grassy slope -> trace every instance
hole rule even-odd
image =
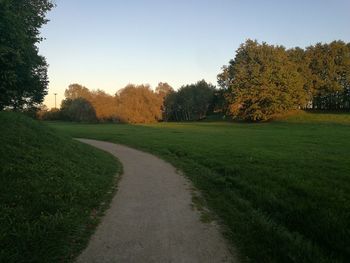
[[[98,125],[89,125],[65,123],[52,123],[51,125],[74,136],[93,138],[126,144],[149,151],[161,156],[183,170],[186,174],[204,194],[209,205],[219,216],[228,229],[227,234],[239,250],[243,259],[254,262],[344,262],[350,257],[350,121],[350,115],[336,115],[304,114],[287,121],[259,124],[209,123],[169,123],[141,126],[104,124]]]
[[[121,167],[113,156],[75,141],[40,123],[18,114],[0,112],[0,227],[0,262],[62,262],[71,261],[85,245],[104,207],[101,203],[110,200],[114,186],[115,176]]]

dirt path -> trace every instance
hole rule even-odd
[[[91,239],[88,246],[78,258],[78,262],[88,263],[93,262],[99,263],[130,262],[192,262],[229,262],[233,261],[223,238],[220,234],[216,225],[212,223],[208,224],[200,222],[200,213],[191,209],[191,200],[190,185],[185,178],[177,174],[174,167],[162,160],[152,155],[124,146],[106,142],[83,139],[78,140],[109,152],[117,157],[122,162],[124,173],[119,183],[117,194],[113,199],[110,207]]]

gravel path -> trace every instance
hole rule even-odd
[[[115,155],[122,162],[124,172],[118,186],[118,190],[112,201],[109,209],[91,239],[88,246],[78,258],[77,262],[89,263],[140,262],[144,263],[151,262],[202,262],[234,262],[233,258],[229,252],[225,241],[219,232],[217,226],[213,223],[201,223],[200,214],[191,208],[191,200],[190,183],[182,176],[177,173],[174,167],[153,155],[124,146],[102,141],[79,139],[80,141],[94,146]]]

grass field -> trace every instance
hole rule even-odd
[[[121,167],[115,158],[106,153],[84,144],[74,141],[70,137],[63,135],[41,123],[32,120],[19,114],[0,112],[0,230],[0,262],[8,263],[37,262],[72,262],[81,249],[85,247],[89,237],[112,196],[115,184],[116,176]]]
[[[151,125],[83,124],[65,123],[50,123],[51,126],[74,137],[92,138],[125,144],[159,155],[181,169],[203,193],[208,205],[219,217],[222,224],[226,226],[226,236],[238,250],[243,261],[258,262],[346,262],[350,256],[350,115],[324,114],[309,114],[305,113],[283,121],[259,124],[242,124],[222,122],[196,123],[163,123]]]

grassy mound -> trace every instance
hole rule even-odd
[[[72,261],[79,251],[86,245],[89,236],[96,225],[99,217],[112,195],[115,184],[116,175],[121,167],[115,158],[108,154],[60,134],[43,124],[18,114],[4,112],[0,112],[0,240],[0,262],[67,262]]]
[[[318,114],[307,113],[282,121],[258,124],[244,123],[206,122],[182,123],[163,123],[151,125],[123,125],[101,124],[89,125],[69,123],[52,123],[51,125],[74,136],[99,139],[126,144],[152,152],[166,159],[182,170],[202,192],[208,204],[218,215],[228,230],[227,235],[240,252],[243,260],[250,262],[347,262],[350,257],[350,142],[350,114]]]

